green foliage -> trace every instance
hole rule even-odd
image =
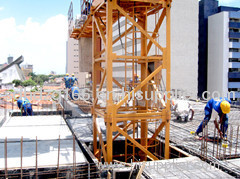
[[[45,82],[51,80],[51,82],[53,82],[55,78],[63,77],[65,76],[64,74],[60,75],[48,75],[40,74],[38,75],[32,72],[31,72],[27,75],[32,78],[28,79],[30,80],[26,80],[22,82],[21,80],[14,80],[13,79],[12,84],[13,82],[15,87],[22,86],[26,87],[27,86],[33,86],[40,85],[42,87],[44,83]]]
[[[13,93],[15,91],[13,89],[9,89],[8,91]]]
[[[32,90],[31,88],[31,92],[35,92],[38,91],[38,87],[36,85]]]
[[[20,80],[14,80],[13,79],[12,84],[13,82],[15,87],[22,86],[23,84],[24,83]]]
[[[32,77],[30,78],[37,84],[42,86],[45,81],[49,81],[49,75],[42,75],[44,74],[37,75],[34,73],[30,73],[27,75]]]
[[[26,79],[23,83],[22,81],[22,86],[26,87],[29,86],[35,86],[38,84],[36,82],[31,79],[27,80]]]

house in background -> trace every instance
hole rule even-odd
[[[13,87],[12,81],[15,80],[19,80],[24,81],[25,79],[25,77],[20,67],[20,65],[24,60],[23,56],[18,57],[20,58],[15,59],[17,60],[11,62],[11,63],[6,66],[1,68],[0,71],[0,80],[2,81],[1,85],[1,89],[12,89]]]
[[[30,77],[29,76],[28,77],[29,73],[33,73],[33,65],[31,64],[23,64],[22,66],[21,64],[21,69],[26,79]]]

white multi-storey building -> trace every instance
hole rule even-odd
[[[209,17],[208,24],[208,91],[212,94],[215,90],[214,96],[219,95],[218,92],[222,96],[227,96],[233,100],[240,101],[240,11],[224,11],[213,15]],[[234,97],[233,93],[228,93],[232,91],[235,93],[235,100],[232,98]]]

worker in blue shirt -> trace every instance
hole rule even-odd
[[[65,88],[69,88],[69,90],[71,86],[70,85],[71,78],[70,78],[68,73],[66,73],[66,75],[63,80],[65,84]]]
[[[32,116],[33,114],[32,104],[30,102],[27,98],[21,98],[21,100],[19,95],[16,95],[15,99],[13,100],[16,101],[17,101],[17,105],[18,107],[21,111],[22,116]]]
[[[213,119],[217,121],[218,117],[219,119],[220,117],[221,125],[220,129],[223,137],[227,137],[226,134],[226,132],[228,128],[228,115],[227,115],[230,111],[230,106],[231,102],[232,101],[227,98],[222,98],[218,99],[213,99],[209,100],[204,110],[205,110],[205,115],[204,119],[199,126],[195,132],[196,138],[200,138],[198,136],[198,134],[202,132],[203,128],[207,125],[208,121],[213,118]]]
[[[80,92],[78,87],[74,86],[70,88],[70,92],[69,93],[70,97],[72,100],[76,100],[79,99],[79,92]]]
[[[70,79],[70,88],[74,86],[75,82],[76,82],[78,86],[78,81],[74,74],[72,74],[72,77]]]

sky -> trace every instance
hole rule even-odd
[[[24,64],[33,64],[34,72],[38,74],[49,74],[51,70],[57,72],[57,74],[61,74],[65,73],[66,65],[66,45],[68,28],[67,17],[68,10],[71,0],[0,0],[0,64],[7,62],[7,56],[13,56],[16,60],[20,55],[24,55]],[[240,7],[240,0],[219,0],[219,5]],[[80,13],[79,6],[80,0],[73,0],[74,8],[74,17]]]
[[[38,74],[49,74],[51,70],[57,72],[57,74],[61,74],[65,73],[66,59],[66,45],[68,29],[67,14],[71,0],[0,0],[0,64],[7,62],[7,56],[13,56],[15,60],[22,54],[24,58],[23,64],[33,64],[34,71]],[[72,2],[79,8],[79,0],[77,0]],[[75,10],[75,14],[79,13],[80,11]]]

